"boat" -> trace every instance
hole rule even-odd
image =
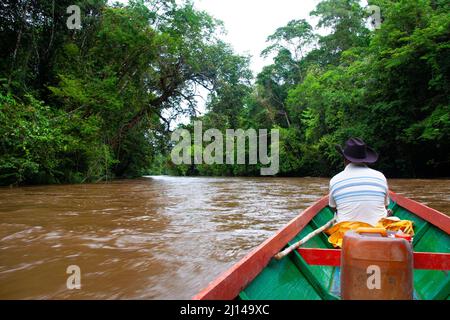
[[[328,195],[319,200],[301,213],[280,230],[261,244],[193,297],[195,300],[340,300],[340,281],[339,272],[341,250],[332,247],[325,233],[320,233],[281,260],[273,258],[278,252],[298,241],[332,219],[334,214],[328,204]],[[450,300],[450,217],[425,205],[391,191],[389,193],[391,201],[389,207],[393,211],[393,215],[403,219],[413,221],[415,234],[413,240],[413,276],[414,300]]]

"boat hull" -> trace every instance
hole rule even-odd
[[[205,300],[215,299],[226,300],[236,299],[251,300],[255,299],[286,300],[296,299],[305,300],[331,300],[340,299],[340,277],[338,263],[341,254],[329,244],[324,233],[320,234],[282,260],[277,260],[272,257],[285,247],[290,245],[324,224],[333,217],[333,211],[327,206],[329,197],[325,196],[307,209],[225,272],[192,299]],[[414,288],[414,298],[429,300],[450,298],[450,276],[448,272],[450,252],[450,217],[431,208],[392,192],[390,192],[391,203],[390,207],[398,218],[414,221],[415,235],[413,244],[415,253]],[[316,250],[316,252],[305,253],[305,250]]]

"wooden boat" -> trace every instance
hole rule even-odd
[[[250,253],[211,283],[203,290],[192,298],[196,300],[211,300],[215,299],[226,300],[238,299],[245,300],[267,299],[280,300],[334,300],[340,298],[340,284],[338,268],[340,264],[340,250],[331,248],[324,233],[319,234],[281,260],[273,259],[274,255],[287,246],[295,242],[332,219],[334,213],[328,206],[328,197],[325,196],[303,212],[270,238],[265,241]],[[436,210],[390,191],[391,202],[390,207],[397,217],[414,221],[415,236],[413,240],[414,256],[414,299],[437,300],[450,298],[450,228],[450,217]]]

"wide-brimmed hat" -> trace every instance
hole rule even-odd
[[[344,149],[340,145],[336,145],[336,148],[339,153],[343,155],[344,158],[351,162],[358,163],[375,163],[378,159],[378,155],[372,148],[368,147],[362,139],[358,138],[349,138],[345,143]]]

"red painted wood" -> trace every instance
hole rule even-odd
[[[450,253],[441,253],[419,252],[414,252],[414,268],[417,269],[445,270],[450,270]]]
[[[192,298],[195,300],[230,300],[235,298],[262,270],[269,262],[272,257],[277,253],[307,225],[316,214],[328,204],[328,196],[325,196],[304,211],[287,225],[276,233],[276,234],[265,241],[231,268],[225,272],[212,282],[204,289]]]
[[[328,249],[306,248],[298,248],[297,251],[309,265],[336,266],[340,266],[341,254],[341,249]],[[450,253],[417,252],[414,252],[414,268],[417,269],[440,270],[450,270]]]
[[[341,249],[328,249],[306,248],[298,248],[297,251],[308,264],[313,265],[332,266],[336,266],[334,267],[340,266],[341,256]]]
[[[402,196],[394,192],[390,191],[390,196],[392,200],[402,207],[439,228],[448,234],[450,234],[450,217],[436,210],[415,201]]]

